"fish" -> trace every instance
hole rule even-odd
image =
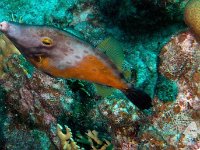
[[[0,23],[0,31],[4,33],[8,39],[12,41],[12,42],[25,58],[29,61],[38,69],[49,75],[55,77],[68,79],[71,78],[75,79],[88,81],[94,83],[96,83],[121,90],[132,103],[141,110],[148,109],[152,107],[152,103],[151,97],[142,90],[136,88],[132,85],[126,82],[122,74],[111,60],[96,48],[89,43],[63,30],[54,27],[42,25],[34,25],[22,24],[8,21],[4,21]]]

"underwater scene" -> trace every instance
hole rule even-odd
[[[0,0],[0,150],[200,150],[200,0],[47,0]]]

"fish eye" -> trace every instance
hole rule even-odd
[[[53,39],[52,39],[48,37],[44,37],[42,38],[41,39],[42,45],[48,47],[54,46],[53,45]]]

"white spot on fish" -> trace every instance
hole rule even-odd
[[[92,49],[92,47],[81,43],[78,41],[70,41],[68,45],[67,46],[67,50],[69,53],[68,52],[66,56],[66,51],[65,53],[64,51],[62,56],[63,56],[62,60],[59,60],[55,62],[55,66],[56,66],[61,69],[62,69],[75,66],[83,60],[84,58],[85,57],[89,55],[95,55]]]

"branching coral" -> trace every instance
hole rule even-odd
[[[76,150],[80,149],[80,148],[73,139],[72,136],[71,129],[66,126],[65,125],[66,133],[65,135],[62,131],[62,129],[63,129],[61,125],[57,124],[57,134],[61,142],[61,149],[64,150]]]
[[[94,130],[92,131],[90,130],[86,133],[87,137],[85,137],[79,134],[77,135],[79,139],[78,138],[76,143],[75,141],[74,141],[71,130],[68,126],[65,126],[66,132],[66,134],[63,133],[62,130],[63,129],[61,125],[58,124],[57,127],[57,134],[60,139],[61,145],[62,150],[79,150],[83,149],[84,150],[84,148],[80,148],[77,144],[77,142],[85,144],[88,144],[92,150],[105,150],[110,147],[110,149],[112,149],[111,144],[110,142],[106,140],[102,141],[99,137],[98,132]]]
[[[95,150],[106,150],[106,148],[110,147],[111,143],[110,142],[106,140],[102,141],[99,137],[99,133],[97,131],[93,130],[94,131],[88,130],[89,131],[85,134],[88,136],[88,140],[90,143],[92,149]],[[95,146],[96,145],[98,146]]]
[[[98,137],[98,132],[94,130],[93,131],[87,130],[89,131],[85,134],[89,137],[91,138],[89,139],[93,139],[97,144],[101,145],[102,143],[102,142]],[[92,143],[92,145],[93,145],[93,144]]]
[[[200,1],[198,0],[190,0],[186,6],[185,11],[184,17],[185,15],[185,21],[188,26],[192,29],[199,39],[200,37],[200,19],[199,21],[200,15]]]

